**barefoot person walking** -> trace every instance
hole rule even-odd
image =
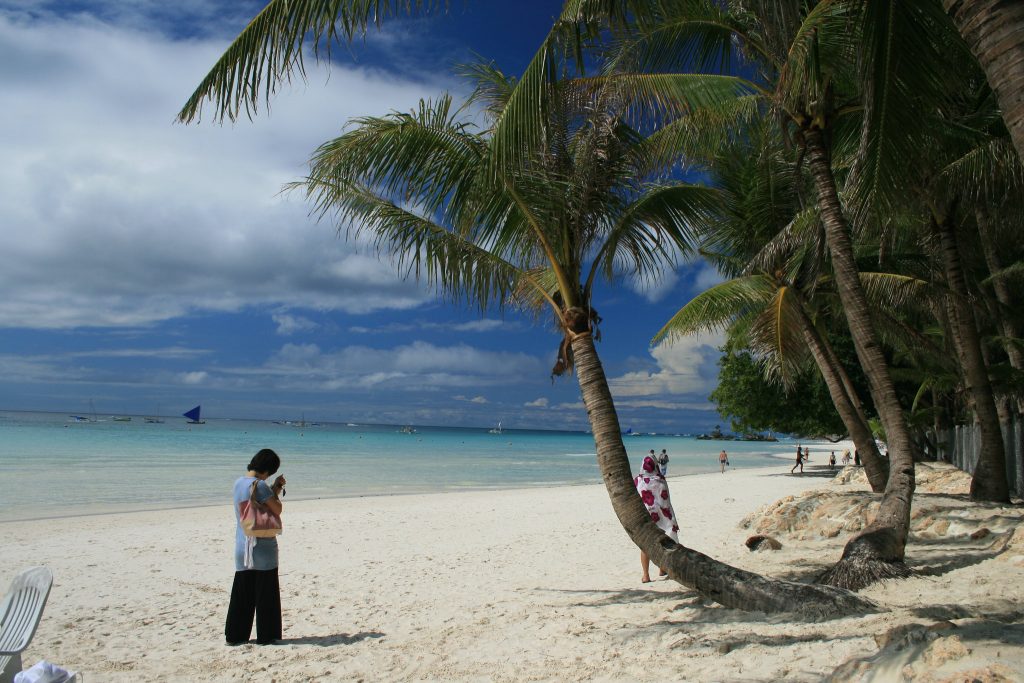
[[[729,465],[728,456],[724,449],[720,451],[719,458],[721,474],[725,472],[725,468]]]
[[[796,463],[791,470],[791,473],[794,473],[798,466],[800,468],[800,472],[803,473],[804,454],[800,446],[798,445],[796,456]]]
[[[669,495],[668,485],[661,473],[655,458],[647,456],[643,459],[642,470],[634,480],[636,488],[652,520],[670,538],[678,542],[677,533],[679,529]],[[649,573],[650,557],[641,549],[640,556],[642,571],[642,582],[646,583],[652,581]],[[666,572],[661,570],[660,575],[665,576]]]

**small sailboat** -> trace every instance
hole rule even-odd
[[[409,434],[416,434],[417,430],[410,425],[406,425],[400,430],[400,433]]]
[[[499,435],[503,433],[502,429],[502,425],[501,421],[499,421],[496,428],[490,429],[489,432],[491,434],[497,434]]]
[[[197,406],[183,414],[188,420],[187,424],[205,424],[205,420],[202,420],[200,416],[201,412],[201,405],[197,405]]]
[[[159,417],[160,413],[160,409],[158,404],[156,415],[155,417],[145,417],[145,422],[151,424],[162,424],[165,422]]]
[[[96,416],[94,405],[92,400],[89,401],[91,417],[84,416],[80,415],[71,415],[70,417],[76,422],[95,423],[99,421]]]

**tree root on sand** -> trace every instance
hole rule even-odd
[[[858,591],[879,581],[894,579],[902,579],[910,577],[914,572],[901,561],[889,561],[878,558],[866,552],[851,552],[843,557],[833,566],[817,577],[816,583],[845,589],[851,591]]]

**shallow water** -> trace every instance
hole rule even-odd
[[[588,433],[516,430],[491,435],[487,429],[416,427],[416,434],[402,433],[401,426],[329,424],[297,426],[250,420],[210,420],[204,425],[190,425],[182,418],[166,418],[163,424],[146,423],[140,415],[125,423],[101,417],[95,422],[75,422],[66,414],[0,411],[0,472],[5,480],[0,488],[1,521],[145,509],[218,504],[229,500],[232,482],[243,472],[251,456],[262,447],[273,448],[283,458],[281,471],[289,481],[286,500],[440,491],[592,483],[600,482],[592,437]],[[796,442],[735,442],[701,441],[685,435],[626,436],[625,444],[635,471],[647,450],[667,448],[670,456],[669,476],[717,471],[717,454],[724,445],[733,467],[784,466],[772,457],[789,456]]]

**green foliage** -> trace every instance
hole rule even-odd
[[[815,370],[802,372],[796,376],[791,389],[787,390],[780,383],[766,380],[761,364],[745,349],[729,349],[728,344],[719,362],[719,384],[709,397],[715,402],[721,415],[729,420],[735,432],[757,432],[768,431],[806,436],[819,436],[845,434],[845,428],[834,407],[827,388],[819,373]]]

